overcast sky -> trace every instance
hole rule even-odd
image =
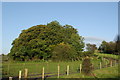
[[[79,35],[85,37],[85,42],[88,43],[93,43],[97,44],[97,47],[100,43],[100,42],[104,40],[109,41],[113,41],[116,35],[117,35],[118,27],[118,3],[116,2],[73,2],[69,3],[67,2],[63,3],[57,2],[59,3],[51,2],[44,3],[42,2],[36,2],[38,3],[33,2],[29,2],[9,3],[4,3],[6,2],[2,3],[2,21],[3,21],[2,25],[3,27],[2,31],[3,38],[2,36],[3,43],[1,40],[0,42],[2,42],[2,52],[0,52],[1,53],[5,53],[5,54],[9,53],[12,46],[11,44],[14,39],[18,37],[22,30],[29,28],[36,25],[42,24],[46,24],[52,21],[56,20],[61,23],[60,24],[64,25],[67,24],[71,25],[75,28],[78,29]]]

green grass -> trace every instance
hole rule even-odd
[[[26,68],[29,70],[29,74],[41,74],[42,73],[42,69],[44,66],[45,70],[45,73],[55,73],[56,75],[57,71],[57,67],[59,63],[60,67],[60,74],[63,73],[65,73],[66,69],[66,66],[69,65],[70,67],[71,72],[72,72],[76,71],[76,73],[79,66],[81,63],[81,61],[75,61],[73,62],[58,62],[60,63],[56,62],[18,62],[12,63],[6,62],[8,63],[3,63],[3,71],[8,74],[4,75],[3,76],[3,77],[8,76],[6,77],[11,76],[18,76],[19,69],[20,71],[21,69],[23,73],[24,71],[25,67]]]
[[[107,57],[115,59],[119,59],[117,58],[120,56],[111,54],[99,53],[94,53],[94,54],[99,56],[102,57]]]
[[[81,61],[65,62],[49,62],[51,61],[47,62],[39,61],[41,62],[26,61],[28,62],[4,62],[2,65],[3,69],[2,67],[2,70],[4,74],[2,75],[3,77],[18,76],[19,69],[20,70],[22,71],[22,75],[24,75],[23,72],[24,74],[24,69],[26,68],[28,69],[28,73],[29,75],[34,74],[40,74],[42,73],[42,69],[44,66],[45,70],[45,73],[53,73],[48,75],[58,74],[57,73],[57,67],[59,63],[60,67],[60,74],[66,73],[66,68],[68,64],[70,67],[70,73],[75,72],[80,72],[78,71],[79,67],[79,65],[83,62]],[[106,65],[106,61],[108,64],[109,62],[106,58],[105,60],[97,59],[97,57],[92,57],[91,61],[93,65],[95,68],[98,67],[99,67],[101,61],[102,65],[102,66]],[[107,54],[95,53],[96,55],[103,56],[111,57],[110,54]],[[36,76],[28,76],[29,78],[34,77],[40,77],[40,75]],[[112,59],[113,57],[116,58],[117,58],[116,55],[112,55]],[[99,70],[98,72],[95,72],[99,74]],[[75,75],[74,73],[73,75]],[[107,56],[108,55],[110,56]]]
[[[80,73],[75,73],[77,74],[72,74],[68,75],[60,76],[60,78],[95,78],[92,76],[85,76],[84,74]]]
[[[98,78],[118,78],[118,66],[113,66],[115,67],[110,67],[101,69],[99,70],[95,70],[94,72]]]
[[[93,71],[93,72],[96,76],[98,78],[118,78],[118,66],[113,66],[115,67],[110,67],[97,70]],[[67,76],[68,75],[62,76],[60,77],[62,78],[96,78],[93,76],[85,76],[85,75],[81,73],[76,73],[78,74],[71,74]]]
[[[70,67],[70,73],[75,72],[80,72],[78,71],[79,67],[79,65],[83,62],[81,61],[66,62],[32,62],[28,61],[30,62],[9,62],[3,63],[3,73],[6,74],[2,76],[5,77],[14,76],[18,76],[18,74],[19,70],[23,71],[21,72],[24,73],[24,69],[27,68],[29,73],[29,75],[32,74],[40,74],[42,73],[42,69],[44,66],[45,70],[45,73],[49,73],[57,74],[57,67],[59,63],[60,67],[60,74],[66,73],[66,68],[68,64]],[[90,61],[93,63],[94,67],[99,67],[99,65],[101,61],[100,59],[94,58]],[[105,65],[105,62],[107,62],[106,60],[104,61],[102,61],[102,65]],[[28,76],[31,77],[32,77],[32,76]],[[35,77],[37,76],[33,76],[34,77]],[[53,74],[49,74],[51,75]],[[40,77],[39,75],[38,77]]]

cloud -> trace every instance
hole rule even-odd
[[[84,40],[85,44],[89,43],[92,44],[96,44],[97,47],[99,47],[102,41],[105,40],[105,39],[97,37],[87,36],[83,38],[86,40]],[[86,44],[85,47],[86,49]]]
[[[96,42],[106,40],[101,38],[96,37],[92,37],[88,36],[83,38],[85,38],[85,41],[89,41]]]

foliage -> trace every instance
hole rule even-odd
[[[4,54],[2,54],[1,53],[0,58],[2,58],[2,62],[4,62],[8,61],[8,56]]]
[[[89,57],[87,57],[83,60],[82,65],[82,72],[86,75],[90,75],[92,71],[93,67],[92,68],[92,64]]]
[[[120,35],[117,36],[116,45],[116,53],[117,51],[119,55],[120,53]]]
[[[72,56],[68,56],[73,58],[73,55],[80,55],[80,52],[83,51],[84,44],[83,41],[84,40],[83,37],[78,35],[78,31],[70,25],[65,25],[63,26],[59,24],[60,23],[56,21],[52,21],[46,25],[38,25],[34,26],[22,31],[18,38],[15,39],[12,44],[13,45],[9,54],[8,55],[14,60],[23,61],[36,60],[38,59],[43,60],[47,60],[53,58],[52,54],[53,55],[59,54],[60,57],[63,54],[66,54],[66,56],[62,57],[65,58],[69,55],[71,55]],[[67,51],[63,53],[60,52],[63,52],[59,50],[56,54],[55,54],[53,50],[57,51],[56,50],[56,48],[60,47],[60,45],[58,45],[62,43],[66,44],[62,46],[61,50],[63,50],[63,48],[67,47]],[[69,52],[73,52],[74,53],[69,53]],[[69,59],[71,59],[70,57]]]
[[[94,53],[97,48],[95,44],[93,44],[87,43],[89,44],[85,44],[87,45],[86,49],[90,52]]]
[[[56,45],[53,50],[52,54],[52,58],[53,60],[62,61],[72,60],[75,59],[75,58],[77,54],[75,48],[74,50],[74,46],[73,48],[72,46],[68,44],[61,43],[57,45]]]
[[[82,53],[81,57],[85,57],[89,56],[89,57],[94,55],[93,52],[89,51],[86,51],[82,52]]]
[[[101,52],[111,54],[118,54],[118,52],[116,52],[116,43],[111,41],[112,42],[109,42],[103,41],[101,45],[100,45],[98,50]]]

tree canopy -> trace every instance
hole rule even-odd
[[[86,49],[91,52],[94,53],[97,48],[95,44],[93,44],[87,43],[89,44],[85,44],[87,45]]]
[[[118,53],[119,48],[118,50],[117,47],[118,43],[114,42],[111,41],[111,42],[102,41],[101,45],[100,45],[98,50],[101,52],[111,54],[118,54],[119,52]]]
[[[61,58],[67,59],[71,60],[76,58],[74,57],[80,55],[80,52],[83,51],[84,45],[84,41],[83,43],[84,38],[81,36],[79,36],[77,29],[73,28],[73,26],[69,25],[65,25],[63,26],[59,24],[60,23],[56,21],[52,21],[46,25],[38,25],[34,26],[22,31],[18,38],[15,39],[12,43],[12,47],[10,53],[8,55],[14,60],[19,60],[23,61],[28,60],[42,59],[46,60],[51,59],[56,59],[55,57],[57,54],[57,57],[62,56]],[[69,58],[66,58],[67,57]]]

